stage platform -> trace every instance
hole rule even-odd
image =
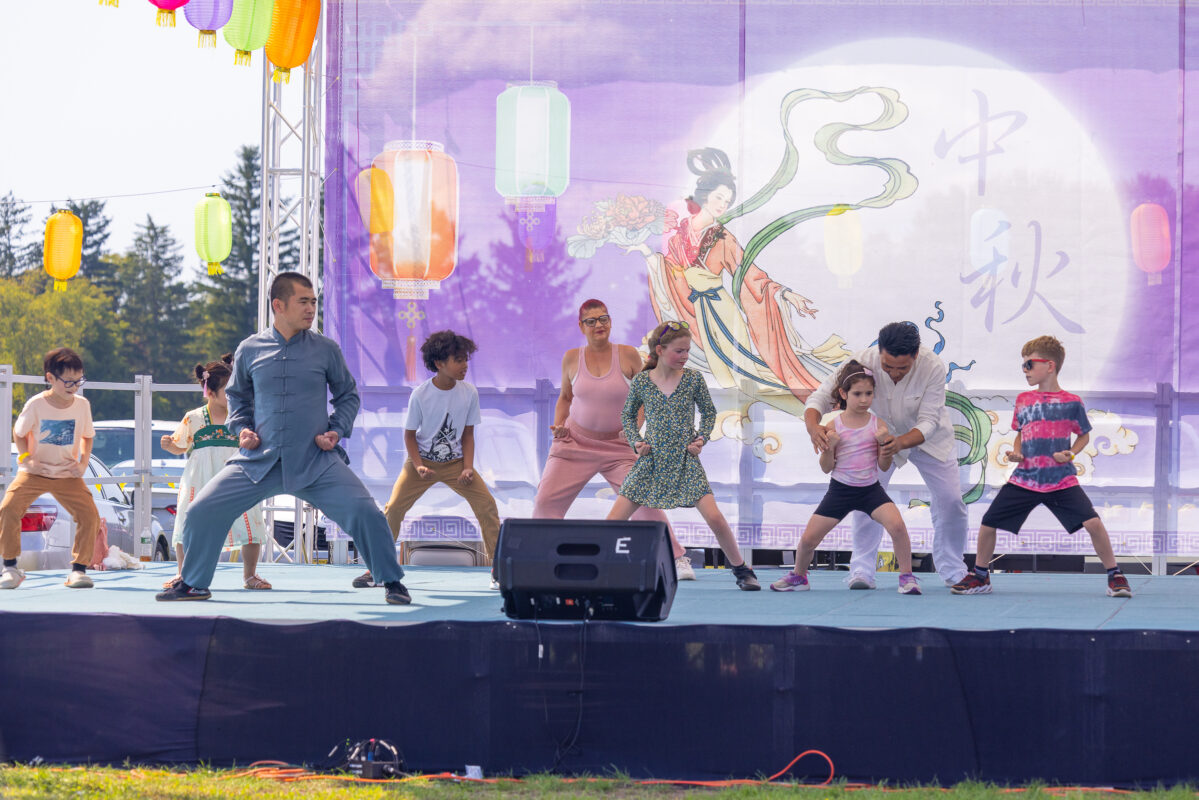
[[[411,606],[387,606],[381,589],[350,588],[361,567],[265,565],[258,571],[276,587],[267,593],[241,589],[241,564],[220,564],[210,601],[164,604],[152,600],[174,565],[162,563],[140,571],[95,573],[95,590],[67,590],[62,572],[32,573],[18,590],[0,593],[0,731],[7,758],[21,760],[242,764],[267,758],[320,765],[337,742],[377,737],[399,744],[410,770],[437,771],[479,764],[488,774],[545,771],[604,773],[615,768],[639,777],[704,779],[771,774],[804,749],[828,752],[840,777],[870,781],[1042,780],[1100,785],[1174,784],[1199,779],[1192,743],[1199,739],[1199,577],[1132,577],[1133,599],[1107,598],[1103,575],[1000,574],[992,596],[953,597],[934,575],[922,575],[924,596],[898,596],[895,574],[881,574],[876,591],[849,591],[843,573],[815,572],[810,593],[739,592],[728,570],[699,570],[699,580],[680,584],[669,619],[658,623],[512,621],[506,618],[485,569],[408,568]],[[790,771],[797,778],[821,780],[828,774],[824,760],[810,757]],[[763,585],[783,574],[781,569],[760,569]]]

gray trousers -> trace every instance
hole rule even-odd
[[[281,463],[277,462],[260,482],[254,483],[239,464],[228,464],[202,488],[190,505],[183,532],[184,560],[182,579],[189,586],[203,588],[210,586],[221,551],[231,525],[244,512],[267,497],[288,492],[312,504],[349,534],[376,582],[387,583],[401,580],[403,572],[397,561],[394,542],[386,519],[361,481],[344,463],[337,461],[309,486],[289,491],[284,489]]]

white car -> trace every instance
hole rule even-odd
[[[153,474],[170,476],[168,483],[157,483],[152,488],[152,513],[168,535],[168,542],[174,526],[178,484],[187,462],[187,458],[171,454],[163,448],[160,441],[162,435],[174,433],[178,424],[154,419],[152,423],[151,442],[151,470]],[[104,420],[92,422],[95,432],[92,454],[103,462],[115,476],[134,475],[135,422],[131,420]]]
[[[47,494],[37,498],[22,518],[21,551],[17,566],[23,570],[66,569],[72,562],[71,553],[76,531],[75,521],[51,495]],[[123,490],[116,484],[98,484],[93,479],[113,477],[107,468],[96,458],[92,456],[84,477],[90,488],[101,518],[106,527],[107,542],[130,554],[135,552],[135,537],[133,508]],[[155,554],[169,551],[169,539],[156,519],[151,518],[151,531],[155,546]],[[17,471],[16,448],[13,444],[10,457],[10,475],[15,476]],[[1,497],[6,487],[0,487]]]

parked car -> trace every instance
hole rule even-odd
[[[21,552],[17,565],[23,570],[66,569],[72,562],[71,553],[76,531],[75,521],[52,495],[46,494],[36,499],[22,519]],[[95,484],[94,479],[113,477],[103,463],[93,456],[83,476],[90,488],[101,518],[105,524],[108,543],[130,554],[134,554],[136,537],[132,504],[118,484]],[[151,518],[151,523],[155,560],[162,560],[162,555],[169,552],[169,537],[155,518]],[[10,474],[15,476],[17,469],[17,446],[11,445]],[[0,487],[1,497],[6,487]]]
[[[152,513],[169,537],[174,528],[178,483],[186,465],[186,458],[174,455],[163,448],[160,441],[162,435],[174,433],[178,424],[154,419],[152,423],[151,442],[151,469],[153,474],[169,476],[170,480],[165,483],[156,483],[152,488]],[[131,420],[105,420],[94,422],[95,435],[92,454],[103,462],[115,476],[134,475],[135,422]]]

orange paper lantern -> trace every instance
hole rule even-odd
[[[375,228],[375,222],[385,231],[371,234],[370,267],[397,299],[428,299],[429,291],[452,274],[457,259],[458,179],[455,161],[444,152],[441,143],[422,141],[400,141],[388,143],[381,154],[374,159],[372,167],[388,176],[391,189],[391,222],[389,228],[381,218],[376,220],[376,204],[372,203],[365,221],[369,228]]]
[[[273,82],[288,82],[291,68],[300,67],[307,61],[313,47],[321,11],[321,0],[275,0],[272,12],[270,29],[265,47],[266,56],[275,67],[273,74]]]

